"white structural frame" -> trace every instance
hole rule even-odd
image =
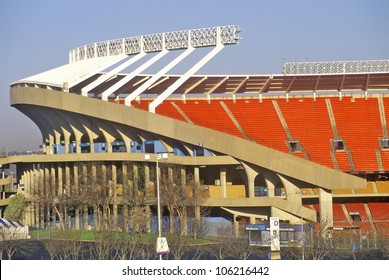
[[[121,71],[130,66],[137,61],[142,58],[147,54],[143,52],[132,57],[121,64],[107,73],[104,74],[94,81],[83,88],[81,89],[81,93],[83,96],[87,96],[89,91],[93,89],[101,84],[106,81],[110,79],[116,75]],[[129,57],[126,56],[124,59]]]
[[[94,58],[108,56],[114,56],[123,54],[130,55],[141,53],[159,52],[164,49],[171,50],[186,49],[190,47],[196,48],[201,47],[208,47],[215,46],[219,43],[225,45],[238,43],[239,39],[238,35],[241,30],[238,25],[229,25],[225,26],[213,27],[206,28],[186,30],[139,36],[103,41],[89,44],[75,48],[69,52],[69,63],[74,63],[78,61]]]
[[[186,81],[193,75],[202,67],[212,58],[219,52],[224,48],[224,45],[220,44],[214,48],[204,57],[199,61],[183,75],[175,82],[171,85],[163,92],[149,104],[149,112],[155,113],[155,108],[159,105],[167,98]]]
[[[389,72],[389,60],[361,60],[359,61],[337,61],[315,62],[288,62],[284,64],[283,69],[283,73],[286,75],[306,75],[329,74],[343,74],[364,73],[362,74],[371,73],[385,73]]]
[[[125,38],[99,42],[79,47],[74,49],[69,52],[69,65],[81,61],[100,57],[111,56],[135,55],[136,56],[126,61],[107,73],[104,74],[94,81],[82,88],[81,93],[84,96],[88,96],[88,92],[92,90],[104,82],[110,79],[149,53],[158,52],[158,53],[140,66],[101,93],[101,99],[107,101],[110,95],[116,92],[127,83],[160,59],[172,50],[187,49],[184,52],[164,67],[148,81],[126,97],[125,102],[126,106],[131,106],[131,101],[133,100],[154,84],[160,78],[184,59],[197,48],[204,47],[215,47],[163,93],[150,105],[150,111],[155,113],[155,108],[181,85],[192,75],[196,72],[221,50],[226,45],[237,44],[240,38],[238,36],[240,30],[237,25],[223,26],[179,31]]]
[[[129,74],[124,77],[119,81],[104,91],[101,95],[101,99],[105,101],[107,101],[109,96],[119,89],[131,80],[160,59],[164,56],[169,52],[168,50],[164,49],[137,68]]]
[[[138,88],[133,92],[125,98],[125,105],[130,106],[131,106],[131,102],[134,100],[141,94],[156,82],[165,74],[180,62],[184,59],[191,53],[196,49],[191,47],[184,52],[176,58],[154,75],[149,80],[144,83]]]

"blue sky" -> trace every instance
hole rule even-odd
[[[35,124],[21,113],[9,105],[9,85],[14,81],[67,63],[69,49],[89,43],[109,39],[179,30],[234,24],[241,26],[241,39],[240,45],[227,47],[199,72],[207,74],[274,74],[281,73],[283,61],[307,61],[385,59],[389,59],[389,0],[342,0],[281,1],[227,0],[198,0],[194,1],[174,0],[123,1],[115,0],[106,1],[56,0],[29,1],[25,0],[0,0],[0,110],[1,114],[0,131],[0,147],[8,146],[8,151],[36,149],[41,142],[41,135]]]

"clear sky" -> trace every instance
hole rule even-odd
[[[0,0],[0,147],[7,146],[9,151],[36,149],[41,142],[41,135],[35,124],[24,115],[9,105],[9,86],[12,82],[67,63],[69,49],[89,43],[110,39],[188,29],[234,24],[239,25],[242,29],[240,45],[227,47],[199,72],[209,74],[281,74],[283,62],[288,61],[364,60],[373,59],[389,59],[389,1],[385,0],[305,0],[284,1],[236,0],[149,0],[145,1],[93,0],[84,1],[80,0]]]

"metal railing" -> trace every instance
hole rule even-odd
[[[316,62],[288,62],[284,64],[283,69],[283,73],[286,75],[306,75],[329,74],[339,74],[362,73],[378,73],[389,72],[389,60],[362,60],[360,61],[338,61]]]

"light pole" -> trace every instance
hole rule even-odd
[[[157,250],[156,250],[160,257],[160,260],[162,260],[162,254],[168,252],[168,245],[166,239],[167,238],[162,238],[162,222],[161,217],[160,196],[160,191],[159,170],[159,161],[163,159],[167,160],[168,156],[167,152],[162,154],[157,154],[156,157],[156,172],[157,194],[157,207],[158,233],[157,246]],[[151,155],[147,154],[145,156],[145,160],[148,161],[150,160],[150,156]]]

